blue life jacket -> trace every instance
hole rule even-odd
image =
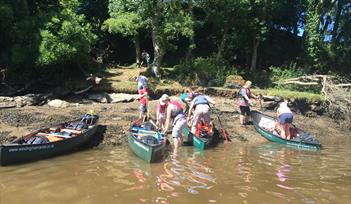
[[[181,97],[181,101],[185,103],[185,100],[187,96],[187,93],[185,92],[183,93],[182,93]]]
[[[202,104],[208,104],[208,101],[204,95],[198,95],[200,96],[196,96],[194,99],[194,106]]]

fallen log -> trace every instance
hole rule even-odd
[[[276,84],[284,85],[288,84],[292,84],[305,85],[319,85],[319,83],[317,82],[309,82],[293,81],[285,81],[281,82],[273,82]]]
[[[93,88],[93,85],[88,86],[87,88],[77,91],[72,92],[77,95],[84,93],[88,91]]]
[[[5,106],[0,106],[0,109],[7,109],[16,107],[16,105],[9,105]]]

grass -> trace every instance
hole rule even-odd
[[[109,92],[115,92],[130,93],[134,94],[137,93],[137,83],[135,80],[139,73],[139,69],[135,67],[131,66],[125,67],[119,66],[117,67],[111,67],[105,70],[104,77],[104,82],[100,85],[98,89]],[[323,101],[323,96],[319,94],[312,93],[306,92],[292,91],[284,89],[275,89],[271,88],[269,89],[253,89],[252,91],[255,95],[260,94],[280,97],[285,98],[301,100],[305,100],[310,102],[319,101]],[[186,87],[182,85],[177,81],[169,78],[160,80],[149,77],[149,83],[154,93],[158,94],[162,93],[175,94],[182,92]],[[220,87],[210,87],[221,92],[226,92],[234,94],[239,90],[235,89],[231,89]]]
[[[139,74],[140,69],[132,66],[125,67],[119,66],[117,67],[111,67],[105,70],[103,74],[103,78],[105,79],[102,84],[98,88],[98,90],[109,92],[114,92],[133,93],[133,94],[137,93],[137,83],[135,79]],[[171,94],[180,93],[184,88],[180,83],[174,80],[170,79],[164,80],[160,80],[149,77],[149,84],[152,90],[156,93],[166,92]]]
[[[251,90],[254,92],[252,93],[267,95],[280,97],[285,98],[293,99],[297,99],[299,100],[304,99],[310,102],[321,101],[323,101],[324,100],[322,95],[308,92],[293,91],[284,89],[277,89],[271,88],[269,89],[257,89]]]

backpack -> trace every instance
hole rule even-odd
[[[98,119],[98,116],[96,115],[84,114],[81,118],[81,122],[85,122],[86,124],[91,125],[95,124]]]
[[[89,125],[85,122],[81,121],[75,121],[68,123],[66,126],[66,128],[71,129],[77,130],[79,131],[83,129],[88,129]]]
[[[155,145],[159,144],[158,140],[154,137],[152,136],[143,136],[141,139],[142,142],[149,145]]]
[[[45,144],[50,142],[47,137],[43,136],[34,136],[30,138],[25,144]]]

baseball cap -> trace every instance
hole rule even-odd
[[[169,96],[167,94],[163,94],[160,99],[159,101],[160,105],[164,105],[165,103],[165,102],[169,100]]]

